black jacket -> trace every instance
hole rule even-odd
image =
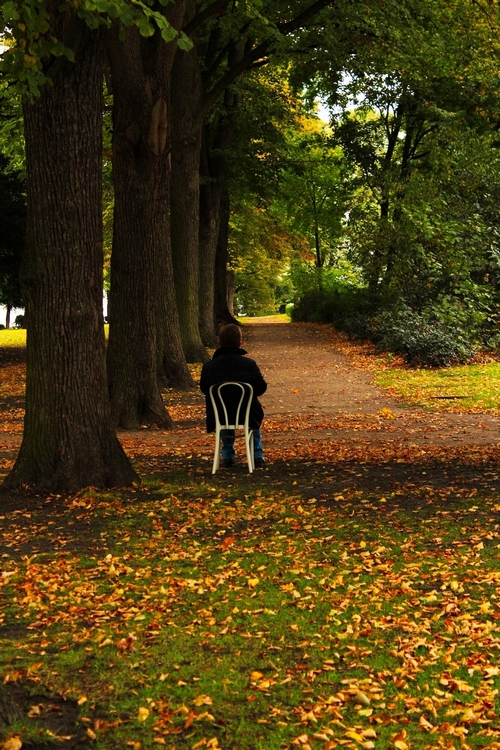
[[[264,414],[262,406],[256,397],[263,394],[267,390],[267,385],[256,363],[253,359],[243,356],[248,352],[241,348],[220,348],[215,351],[212,359],[203,365],[199,386],[206,398],[206,414],[207,432],[215,432],[215,417],[209,393],[210,386],[220,383],[230,381],[244,382],[248,383],[253,387],[254,395],[250,411],[250,428],[255,429],[261,426]]]

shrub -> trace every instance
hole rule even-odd
[[[314,289],[306,292],[296,301],[291,313],[293,322],[317,322],[330,323],[340,330],[346,331],[349,335],[366,337],[367,333],[366,321],[370,315],[371,305],[368,298],[367,291],[363,288],[352,287],[347,285],[322,290]]]
[[[463,363],[471,359],[475,351],[465,332],[457,326],[453,327],[441,321],[437,318],[414,312],[408,308],[401,308],[393,311],[387,311],[378,316],[372,323],[372,338],[381,350],[390,351],[404,354],[408,363],[420,366],[441,367],[450,365],[454,363]]]

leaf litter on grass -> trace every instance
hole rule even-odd
[[[500,618],[498,446],[456,446],[392,441],[391,433],[401,417],[383,409],[377,414],[332,417],[287,415],[266,422],[270,434],[280,436],[267,451],[275,465],[253,476],[240,472],[206,478],[214,441],[201,430],[190,443],[189,459],[182,444],[124,438],[124,444],[143,474],[150,474],[148,485],[132,492],[107,493],[87,492],[73,498],[49,497],[4,506],[0,518],[3,545],[0,578],[0,674],[6,690],[23,690],[20,715],[6,721],[0,709],[0,746],[22,742],[26,748],[49,742],[59,747],[143,748],[221,748],[235,750],[335,748],[500,748],[498,714]],[[77,706],[80,720],[62,731],[42,721],[47,712],[40,693],[53,705]],[[203,408],[182,395],[170,394],[178,419],[198,425]],[[359,365],[373,364],[373,355],[359,353]],[[382,432],[387,437],[370,443],[365,435]],[[315,440],[294,437],[305,426]],[[332,430],[334,437],[317,439],[320,430]],[[354,436],[348,440],[337,437],[344,430]]]
[[[414,509],[405,509],[394,498],[350,492],[321,500],[274,491],[265,480],[250,491],[207,484],[185,475],[184,486],[168,487],[157,481],[134,493],[83,494],[75,498],[51,498],[37,509],[8,513],[2,517],[4,550],[1,584],[2,679],[7,686],[23,684],[77,701],[88,740],[103,748],[136,747],[265,749],[280,748],[435,748],[500,747],[500,727],[496,710],[499,683],[500,593],[500,506],[497,501],[421,488]],[[28,714],[15,727],[20,736],[38,719]]]

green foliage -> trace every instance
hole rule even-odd
[[[336,254],[336,249],[343,231],[343,219],[346,209],[347,194],[343,172],[342,151],[331,146],[329,132],[317,118],[303,116],[294,123],[294,127],[287,130],[286,135],[287,147],[281,167],[279,192],[273,203],[272,211],[283,216],[290,231],[303,237],[316,267],[321,268],[331,262]]]
[[[313,294],[302,282],[297,289],[300,297],[307,291],[307,299],[299,300],[294,314],[339,321],[344,330],[371,331],[371,319],[402,304],[418,316],[438,322],[439,337],[445,337],[440,327],[459,328],[469,345],[496,346],[499,298],[498,243],[500,168],[495,131],[499,116],[497,60],[498,48],[498,20],[492,8],[461,1],[452,5],[437,2],[360,4],[346,10],[343,25],[317,45],[316,59],[301,59],[294,70],[296,84],[308,82],[311,103],[318,94],[331,106],[334,142],[341,146],[344,159],[350,166],[351,199],[342,247],[370,291],[360,315],[352,312],[349,299],[343,300],[345,315],[325,286],[323,295],[319,278]],[[356,28],[356,54],[345,58],[346,75],[338,75],[339,33],[349,27]]]
[[[70,61],[74,61],[74,49],[64,40],[59,38],[47,5],[36,0],[9,0],[1,5],[0,33],[8,49],[0,58],[0,70],[9,80],[13,89],[26,96],[38,96],[41,88],[51,79],[47,71],[47,60],[64,57]],[[156,9],[154,0],[133,0],[75,0],[75,2],[62,2],[58,9],[61,20],[65,13],[72,12],[94,30],[103,25],[109,27],[114,20],[124,27],[136,26],[143,37],[151,37],[158,29],[164,40],[169,42],[177,37],[179,46],[187,50],[192,47],[192,43],[183,32],[177,32],[169,23],[162,12]]]
[[[408,363],[419,366],[441,367],[468,361],[474,355],[475,351],[466,332],[456,324],[452,325],[442,321],[434,315],[425,315],[419,314],[407,308],[391,311],[387,311],[376,318],[372,323],[372,338],[377,342],[379,349],[404,354]]]
[[[294,120],[298,102],[290,96],[284,71],[278,67],[272,67],[264,77],[261,72],[255,73],[239,85],[243,93],[238,121],[229,158],[229,186],[231,198],[231,216],[229,226],[229,244],[230,264],[235,273],[235,310],[251,314],[273,313],[280,304],[291,301],[294,293],[286,273],[288,262],[298,241],[288,229],[285,216],[272,209],[278,188],[281,162],[286,149],[285,126]]]
[[[258,209],[251,203],[239,201],[237,213],[233,213],[230,223],[230,244],[231,262],[235,271],[235,311],[253,315],[273,313],[279,304],[290,301],[294,295],[291,285],[285,273],[290,252],[288,237],[268,213]]]

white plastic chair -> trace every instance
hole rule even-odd
[[[231,381],[210,386],[209,393],[214,410],[216,425],[215,436],[216,440],[212,474],[216,473],[220,465],[221,430],[225,429],[238,430],[243,430],[244,434],[249,473],[253,473],[255,467],[254,456],[253,430],[249,428],[250,409],[253,397],[253,389],[251,384]],[[230,415],[222,393],[228,386],[239,388],[242,393],[233,400],[238,401],[235,410]]]

